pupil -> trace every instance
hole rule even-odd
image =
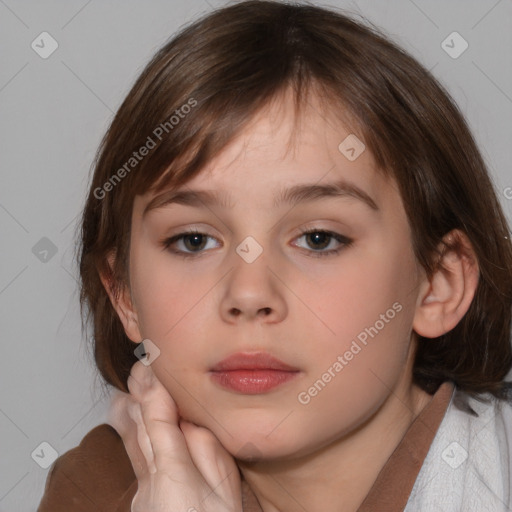
[[[322,243],[322,241],[326,242],[326,238],[327,240],[330,236],[326,233],[315,232],[308,235],[312,240],[313,238],[313,245],[320,243],[321,243],[321,246],[323,246],[319,248],[322,248],[328,245],[328,240],[327,241],[327,243]]]
[[[194,243],[190,244],[193,246],[188,248],[195,249],[200,248],[203,243],[203,235],[199,234],[196,234],[192,235],[188,235],[185,239],[185,241],[188,241],[195,240],[196,243],[199,239],[199,243],[197,244]]]
[[[312,242],[312,244],[317,246],[319,248],[323,248],[328,245],[329,237],[330,235],[326,233],[316,232],[307,235]],[[188,235],[184,240],[192,243],[187,244],[192,246],[188,249],[196,249],[200,248],[205,243],[202,239],[204,235],[198,234]]]

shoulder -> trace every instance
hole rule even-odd
[[[512,459],[512,394],[506,400],[498,399],[489,393],[482,394],[477,398],[471,397],[462,391],[456,390],[450,407],[447,412],[446,426],[451,428],[462,427],[471,434],[473,448],[488,448],[490,444],[495,444],[499,452],[509,454]],[[510,465],[512,460],[507,461]]]
[[[53,463],[47,478],[43,497],[37,512],[57,512],[62,511],[85,512],[103,510],[110,512],[114,512],[128,492],[133,489],[133,495],[136,490],[136,478],[121,437],[113,427],[105,423],[98,426],[87,433],[78,446],[64,453]]]
[[[505,511],[512,507],[512,400],[500,400],[487,393],[476,399],[459,390],[455,389],[445,415],[418,476],[406,510],[436,510],[434,505],[447,512],[456,512],[460,510],[471,512],[486,510]]]

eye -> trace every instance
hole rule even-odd
[[[209,238],[215,240],[214,238],[204,233],[202,233],[196,230],[191,230],[189,231],[183,232],[166,239],[161,242],[163,248],[186,258],[200,254],[207,244],[207,239]],[[174,245],[181,246],[177,249],[173,248]]]
[[[353,240],[337,233],[313,228],[302,233],[297,239],[305,238],[306,242],[315,248],[312,252],[311,256],[316,257],[334,255],[338,254],[343,248],[350,246],[353,242]],[[336,248],[325,251],[321,250],[330,246],[333,241],[338,244]]]
[[[208,243],[208,239],[215,240],[215,238],[197,230],[189,230],[165,239],[161,243],[162,247],[167,250],[184,258],[197,257],[206,251],[203,250],[212,247],[207,247]],[[305,238],[307,244],[313,247],[313,250],[308,250],[311,256],[316,257],[334,255],[338,254],[342,249],[351,245],[353,240],[337,233],[314,228],[303,232],[297,239]],[[324,249],[332,245],[333,241],[336,247],[326,251]]]

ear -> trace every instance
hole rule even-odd
[[[478,261],[473,248],[466,234],[459,230],[453,230],[444,237],[439,247],[441,254],[436,270],[430,278],[425,278],[421,285],[413,323],[413,330],[421,336],[429,338],[436,338],[452,330],[460,321],[468,310],[475,295],[479,279],[479,270]]]
[[[143,338],[140,332],[138,319],[129,288],[129,287],[123,283],[122,290],[114,290],[113,271],[115,259],[115,255],[113,252],[108,255],[107,260],[110,271],[109,276],[105,275],[100,272],[100,278],[112,304],[118,315],[123,325],[127,337],[135,343],[139,343]]]

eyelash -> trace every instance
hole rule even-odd
[[[342,244],[340,248],[321,252],[311,250],[311,257],[322,257],[338,255],[343,249],[349,247],[353,244],[353,240],[349,238],[334,232],[320,229],[315,229],[313,228],[300,233],[296,238],[300,238],[308,234],[319,233],[329,235],[338,242]],[[184,258],[185,259],[199,257],[204,251],[188,253],[183,251],[172,249],[171,247],[174,243],[187,236],[192,235],[204,235],[210,238],[215,238],[197,230],[189,230],[160,241],[164,250],[168,250],[175,254]]]

